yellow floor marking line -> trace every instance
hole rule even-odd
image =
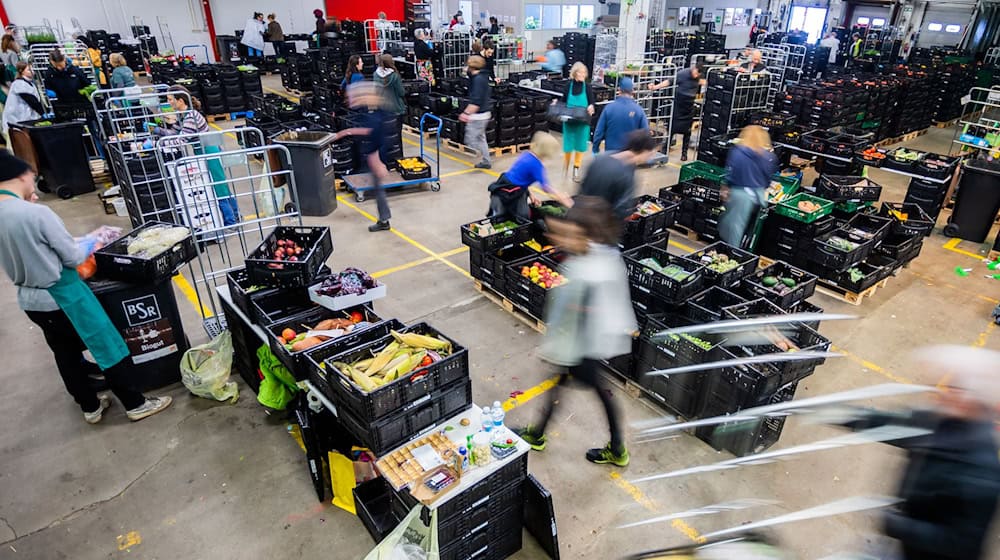
[[[437,259],[431,255],[423,258],[405,263],[401,265],[378,271],[371,274],[372,278],[380,278],[385,276],[421,265],[436,261]]]
[[[222,131],[224,130],[213,122],[209,122],[208,125],[213,128],[217,130]],[[232,138],[232,139],[236,140],[237,138],[235,134],[231,132],[226,132],[225,135]]]
[[[909,272],[915,276],[925,281],[929,285],[939,285],[962,292],[995,305],[1000,303],[1000,299],[998,299],[983,295],[951,284],[947,282],[944,282],[910,270]]]
[[[687,245],[671,240],[667,242],[671,246],[673,246],[685,251],[689,252],[694,252],[696,249]]]
[[[976,342],[972,345],[975,347],[981,348],[985,347],[989,337],[997,327],[996,323],[991,319],[989,323],[985,329],[978,336]]]
[[[681,165],[674,162],[668,162],[667,165],[670,166],[680,169],[682,167]]]
[[[979,254],[964,250],[956,246],[963,240],[959,238],[953,238],[943,245],[944,249],[976,259],[981,261],[986,258],[986,255]]]
[[[439,178],[444,178],[459,175],[465,174],[473,172],[481,171],[480,169],[472,168],[461,170],[442,174]]]
[[[656,513],[660,512],[658,505],[650,498],[648,497],[637,487],[623,478],[620,473],[613,471],[609,473],[609,477],[616,486],[625,492],[636,502],[644,508],[651,512]],[[683,534],[695,543],[703,543],[707,541],[698,531],[681,519],[676,519],[671,522],[671,526],[676,530]]]
[[[210,318],[214,316],[213,312],[200,304],[195,290],[182,273],[178,273],[173,278],[173,282],[182,293],[191,303],[194,308],[199,311],[204,319]]]
[[[426,254],[455,270],[467,278],[471,278],[469,272],[442,257],[393,227],[390,232]],[[338,196],[337,199],[343,205],[357,212],[372,222],[378,222],[376,217],[348,201],[345,196]]]
[[[852,354],[843,348],[832,346],[830,351],[842,353],[847,358],[863,367],[879,374],[894,382],[904,384],[913,384],[912,380],[900,376],[892,373],[878,365]]]
[[[543,394],[554,387],[557,383],[560,376],[557,374],[528,389],[515,397],[508,398],[502,405],[503,411],[508,411],[521,405],[525,404],[531,400]]]

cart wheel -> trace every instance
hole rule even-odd
[[[430,187],[433,192],[437,192],[441,190],[441,186],[440,182],[431,182],[431,187]]]
[[[356,202],[361,203],[365,201],[365,196],[363,192],[356,192],[355,195]]]
[[[954,223],[948,223],[943,230],[943,234],[948,237],[957,237],[959,234],[959,226]]]
[[[61,186],[63,187],[58,187],[56,193],[59,198],[66,200],[72,198],[74,194],[71,188],[67,186]]]
[[[296,211],[296,207],[294,203],[289,202],[285,205],[284,210],[285,213],[293,213]]]

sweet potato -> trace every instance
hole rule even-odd
[[[300,341],[296,342],[292,345],[292,352],[298,352],[303,351],[322,343],[323,339],[314,336],[312,337],[308,337]]]

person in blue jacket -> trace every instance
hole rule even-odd
[[[603,141],[606,151],[615,152],[620,151],[625,148],[629,134],[635,131],[649,128],[647,117],[642,107],[636,103],[633,97],[634,91],[634,81],[626,76],[619,81],[618,95],[614,101],[606,105],[600,116],[593,136],[592,147],[593,153],[597,154]]]
[[[349,59],[347,64],[345,76],[340,87],[345,88],[350,85],[358,82],[364,80],[364,76],[362,72],[364,64],[360,56],[356,55],[352,55]]]
[[[741,248],[750,222],[767,203],[766,192],[772,177],[778,170],[778,162],[776,156],[772,153],[769,133],[759,126],[753,125],[746,127],[740,132],[739,143],[730,149],[727,158],[727,176],[728,194],[725,199],[725,212],[720,216],[718,225],[721,239],[731,246]]]

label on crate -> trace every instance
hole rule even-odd
[[[178,347],[170,321],[162,316],[156,296],[152,294],[138,298],[123,301],[122,304],[129,327],[121,329],[121,334],[129,350],[134,364],[141,364],[178,352]]]

